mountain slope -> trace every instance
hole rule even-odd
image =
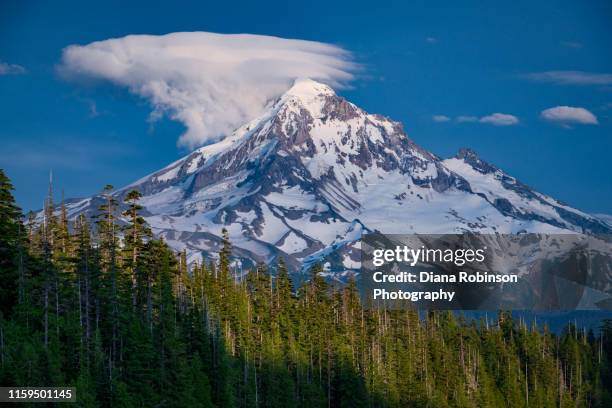
[[[262,115],[241,127],[223,141],[199,149],[159,171],[143,178],[115,193],[120,200],[131,188],[143,192],[142,203],[148,223],[176,249],[187,249],[192,260],[217,253],[222,228],[227,228],[238,256],[246,265],[283,255],[295,269],[322,260],[331,272],[341,274],[359,267],[356,242],[363,232],[376,230],[386,233],[456,233],[471,231],[482,233],[561,232],[610,233],[612,228],[597,218],[574,209],[533,190],[464,149],[455,158],[443,160],[413,143],[404,133],[400,124],[378,115],[371,115],[337,95],[326,85],[305,79],[299,80]],[[100,197],[71,201],[69,209],[72,216],[82,212],[95,212]]]

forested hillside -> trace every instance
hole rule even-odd
[[[262,265],[246,274],[233,268],[231,242],[227,237],[216,261],[187,265],[185,253],[174,253],[165,243],[152,235],[141,215],[137,190],[126,195],[128,225],[118,226],[119,214],[109,186],[104,191],[105,200],[96,219],[79,218],[69,223],[63,204],[55,207],[49,193],[43,222],[35,222],[33,215],[24,220],[15,203],[9,179],[0,170],[0,383],[4,386],[76,386],[78,406],[157,407],[482,407],[612,407],[612,322],[606,322],[599,333],[585,332],[569,324],[562,336],[553,335],[544,328],[528,327],[513,320],[508,312],[499,312],[494,323],[466,321],[448,312],[431,312],[422,319],[416,311],[379,311],[362,309],[354,281],[341,288],[327,283],[316,266],[298,288],[291,280],[282,260],[276,265]]]

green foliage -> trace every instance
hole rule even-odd
[[[22,288],[18,286],[19,282],[23,282],[21,277],[19,271],[23,271],[23,250],[24,230],[20,219],[21,211],[17,206],[12,195],[13,186],[8,178],[0,168],[0,283],[0,316],[8,316],[18,301]]]
[[[24,228],[8,178],[0,170],[0,383],[9,386],[77,386],[78,406],[151,407],[455,407],[612,407],[612,322],[605,322],[600,333],[586,333],[571,325],[560,337],[513,320],[509,312],[500,312],[496,321],[468,322],[447,312],[430,312],[424,317],[413,311],[391,311],[362,308],[354,279],[340,288],[325,281],[320,264],[311,269],[309,279],[295,291],[283,259],[276,265],[259,264],[256,269],[243,274],[232,261],[232,245],[225,229],[218,262],[188,264],[186,253],[175,253],[162,241],[153,237],[140,214],[139,193],[132,190],[125,198],[124,226],[118,226],[118,204],[107,185],[98,217],[93,222],[82,216],[69,223],[63,203],[57,213],[49,196],[42,224],[32,217]]]

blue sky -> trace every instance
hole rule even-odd
[[[460,147],[470,146],[483,157],[534,188],[588,212],[612,214],[612,3],[604,1],[484,2],[414,2],[407,4],[376,2],[205,2],[140,3],[136,2],[27,2],[4,0],[0,5],[0,167],[5,169],[16,185],[18,202],[25,210],[42,206],[50,167],[53,171],[57,192],[64,188],[66,197],[83,196],[98,192],[105,183],[121,186],[160,168],[189,152],[185,147],[177,147],[177,138],[185,131],[183,124],[168,119],[150,122],[151,105],[145,100],[111,84],[65,81],[56,71],[65,47],[134,34],[163,34],[180,31],[204,31],[222,33],[250,33],[325,42],[353,52],[354,60],[363,66],[351,86],[339,93],[372,113],[380,113],[402,122],[408,135],[417,143],[443,157],[454,155]],[[583,108],[596,117],[597,124],[551,121],[541,117],[541,111],[560,106]],[[483,118],[497,112],[514,116],[518,123],[500,127]],[[574,111],[574,119],[589,122],[582,113]]]

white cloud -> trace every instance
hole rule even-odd
[[[426,37],[426,42],[431,43],[429,44],[437,43],[438,40],[434,37]]]
[[[455,117],[455,121],[459,123],[473,123],[477,122],[485,124],[489,124],[497,126],[508,126],[515,125],[519,123],[519,119],[515,116],[510,114],[498,113],[494,113],[482,117],[472,116],[468,116],[464,115]]]
[[[0,75],[14,75],[23,74],[26,72],[25,68],[19,65],[2,62],[0,62]]]
[[[498,126],[508,126],[515,125],[519,123],[519,119],[515,116],[509,114],[497,113],[493,113],[493,114],[485,116],[479,119],[479,122],[493,125]]]
[[[237,127],[261,113],[268,102],[282,94],[296,78],[307,77],[338,87],[353,79],[353,73],[357,67],[351,60],[351,54],[338,46],[318,42],[286,39],[275,37],[245,34],[228,35],[203,32],[184,32],[160,36],[136,35],[96,42],[84,46],[72,45],[64,49],[59,72],[67,78],[82,77],[102,79],[127,88],[133,93],[149,100],[153,106],[152,119],[165,115],[184,124],[188,130],[179,138],[179,144],[194,147],[228,135]]]
[[[434,122],[447,122],[451,120],[450,117],[443,115],[434,115],[433,114],[432,119]]]
[[[528,79],[536,81],[554,83],[564,85],[612,85],[612,73],[592,73],[581,71],[547,71],[545,72],[540,72],[527,74],[524,76]]]
[[[476,122],[478,121],[478,117],[474,116],[458,116],[456,119],[457,122],[462,123]]]
[[[551,108],[542,111],[541,116],[543,119],[565,125],[570,124],[588,124],[595,125],[599,123],[595,115],[586,109],[581,107],[559,106]]]

